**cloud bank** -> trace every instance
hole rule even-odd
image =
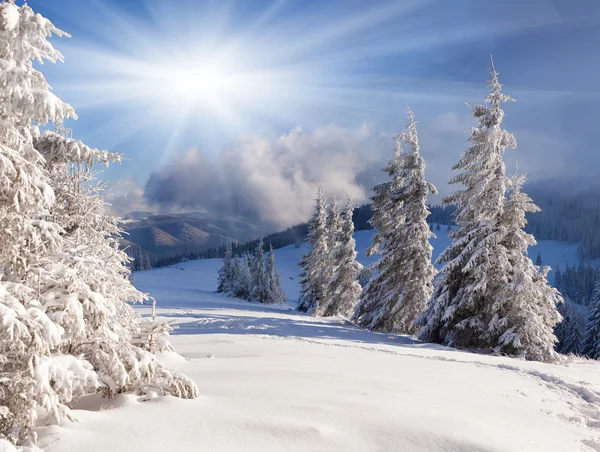
[[[356,203],[366,201],[368,194],[367,186],[374,163],[381,160],[381,137],[373,137],[367,124],[354,129],[340,128],[332,123],[308,133],[297,127],[273,140],[256,136],[243,138],[238,145],[220,153],[216,160],[209,160],[199,151],[195,149],[173,154],[168,163],[150,176],[144,188],[144,197],[147,203],[162,209],[200,209],[223,214],[237,215],[252,221],[264,221],[280,227],[304,221],[310,216],[317,187],[322,186],[325,193],[341,196],[349,195]]]

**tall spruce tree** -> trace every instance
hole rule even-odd
[[[470,145],[453,169],[462,172],[449,182],[465,186],[443,199],[443,205],[456,205],[455,218],[457,228],[448,234],[453,241],[437,260],[444,265],[435,283],[434,292],[426,311],[418,317],[419,337],[424,341],[435,342],[457,347],[478,348],[496,347],[494,341],[487,337],[492,305],[500,289],[507,284],[510,267],[506,251],[500,243],[503,237],[500,224],[504,208],[507,182],[503,155],[506,148],[516,148],[514,136],[501,128],[504,113],[499,104],[513,99],[502,93],[497,73],[492,62],[490,81],[488,85],[491,91],[486,100],[487,105],[478,105],[471,107],[471,113],[476,122],[469,140]]]
[[[364,266],[356,261],[355,241],[353,237],[354,230],[353,215],[354,208],[350,199],[349,199],[341,221],[341,228],[338,237],[338,242],[332,253],[333,260],[336,264],[335,272],[333,277],[330,281],[327,291],[329,298],[326,303],[322,306],[320,315],[325,316],[337,316],[350,318],[359,300],[362,289],[358,281],[359,274]]]
[[[309,223],[308,232],[308,245],[311,249],[303,255],[299,264],[302,270],[300,275],[301,279],[301,295],[298,310],[315,314],[318,310],[320,305],[326,301],[326,293],[331,271],[330,265],[329,244],[329,237],[327,229],[327,210],[324,196],[321,188],[318,189],[315,211],[313,216]]]
[[[584,339],[581,350],[582,354],[592,359],[600,359],[600,277],[596,283],[592,298],[591,309],[586,324]]]
[[[286,299],[280,284],[280,277],[275,265],[275,257],[272,245],[269,246],[269,251],[266,263],[266,283],[267,289],[264,302],[268,304],[281,304],[285,303]]]
[[[394,158],[385,169],[391,177],[393,181],[375,188],[376,194],[373,200],[373,213],[372,224],[377,230],[367,254],[379,253],[383,256],[376,267],[379,273],[368,285],[363,294],[356,316],[358,324],[371,329],[397,332],[412,334],[416,333],[415,319],[424,309],[433,291],[432,282],[435,275],[435,269],[431,263],[432,249],[428,239],[433,235],[427,223],[429,212],[427,205],[427,195],[438,193],[434,186],[425,180],[425,163],[419,152],[419,146],[416,125],[413,115],[409,108],[407,132],[396,135],[396,149]],[[407,143],[408,152],[402,152],[401,142]]]

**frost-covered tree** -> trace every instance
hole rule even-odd
[[[251,278],[252,282],[251,289],[251,296],[252,300],[265,303],[267,291],[267,280],[265,272],[264,253],[264,244],[263,239],[261,236],[256,248],[251,265]]]
[[[235,283],[235,296],[242,299],[249,300],[251,296],[252,279],[251,274],[251,265],[249,256],[246,253],[243,258],[240,262],[240,266],[239,275]]]
[[[432,293],[432,286],[435,270],[431,263],[432,249],[428,239],[433,235],[427,223],[429,212],[427,205],[427,195],[437,193],[434,186],[425,180],[425,163],[419,152],[419,147],[416,124],[412,113],[409,108],[407,131],[396,136],[396,148],[394,157],[385,168],[392,180],[375,188],[372,223],[376,230],[371,247],[367,251],[368,256],[378,251],[382,256],[376,267],[379,273],[366,287],[356,313],[356,319],[359,325],[375,330],[394,331],[410,334],[416,333],[415,319],[424,309]],[[401,145],[404,141],[409,150],[403,153]]]
[[[328,206],[327,217],[327,224],[326,228],[328,237],[328,248],[331,256],[331,252],[337,245],[342,228],[342,221],[340,213],[336,196],[334,195],[331,200]],[[334,267],[336,262],[333,262]]]
[[[319,311],[319,306],[326,301],[326,296],[327,286],[331,277],[331,266],[329,244],[329,237],[327,229],[327,210],[324,196],[321,188],[318,189],[315,211],[312,218],[309,223],[308,232],[308,245],[311,249],[303,255],[299,264],[302,270],[300,275],[301,279],[301,295],[298,310],[313,314]]]
[[[334,275],[329,284],[327,291],[329,298],[326,303],[321,308],[319,315],[326,316],[337,316],[350,318],[359,300],[362,289],[358,281],[359,274],[364,267],[356,261],[355,241],[353,237],[354,229],[354,225],[352,218],[354,208],[350,199],[349,199],[341,221],[341,226],[338,237],[338,242],[333,251],[332,259],[336,266]]]
[[[497,73],[492,63],[491,78],[488,85],[491,91],[486,100],[487,105],[478,105],[471,107],[471,113],[476,122],[469,140],[470,145],[453,169],[462,172],[451,180],[451,184],[460,184],[465,187],[444,198],[443,204],[456,206],[455,217],[457,228],[448,235],[453,241],[437,260],[444,265],[435,283],[434,292],[427,309],[418,319],[419,337],[424,341],[441,343],[452,346],[471,348],[485,348],[496,345],[487,336],[492,307],[500,289],[506,285],[510,265],[504,248],[500,243],[503,237],[500,222],[504,207],[507,182],[503,155],[506,148],[514,148],[516,144],[513,135],[501,128],[504,113],[500,106],[501,102],[513,100],[502,92]]]
[[[32,60],[57,62],[63,58],[46,39],[53,34],[60,36],[65,34],[25,5],[20,7],[4,0],[0,5],[0,226],[4,234],[0,244],[0,350],[0,438],[16,444],[27,445],[36,440],[33,430],[39,410],[43,410],[53,415],[59,421],[69,415],[67,406],[80,376],[57,368],[51,357],[54,349],[60,346],[65,332],[48,314],[41,298],[40,285],[54,277],[51,266],[53,254],[62,248],[61,228],[49,217],[55,198],[44,165],[44,157],[34,146],[34,140],[39,134],[39,129],[32,124],[43,124],[67,116],[74,116],[73,109],[52,94],[42,74],[33,68]],[[89,367],[88,363],[81,363],[82,368]]]
[[[108,396],[128,391],[143,393],[149,390],[185,397],[197,396],[197,388],[192,381],[162,367],[151,353],[168,347],[167,337],[171,327],[154,319],[142,319],[128,303],[145,301],[149,298],[133,287],[129,278],[128,255],[118,246],[121,233],[118,220],[108,215],[102,194],[105,184],[94,182],[93,164],[120,160],[120,156],[89,148],[65,134],[59,120],[57,131],[44,133],[35,142],[44,153],[57,201],[51,210],[52,217],[62,227],[66,246],[58,257],[60,264],[54,264],[56,276],[47,283],[44,304],[52,308],[52,316],[64,329],[66,334],[60,351],[84,357],[93,367],[101,384],[99,389]]]
[[[266,265],[266,283],[267,291],[266,291],[264,303],[271,304],[281,304],[285,303],[286,299],[280,284],[280,278],[279,273],[276,269],[275,264],[275,257],[272,245],[270,245]]]
[[[554,334],[554,328],[561,318],[556,306],[564,302],[557,290],[548,284],[546,277],[550,267],[541,268],[535,265],[527,255],[528,247],[536,244],[534,237],[523,230],[526,224],[525,214],[540,210],[522,190],[522,186],[525,181],[525,176],[516,174],[509,181],[510,194],[501,218],[501,229],[504,235],[501,245],[505,248],[510,268],[507,282],[502,281],[502,285],[493,293],[494,298],[490,302],[493,315],[489,325],[488,340],[497,342],[495,348],[498,352],[531,360],[552,362],[558,358],[554,349],[557,340]]]
[[[581,348],[581,353],[586,356],[592,359],[596,359],[600,358],[600,280],[598,278],[592,298],[591,310],[586,323],[586,328],[584,337],[584,341]]]
[[[232,290],[233,279],[232,276],[232,255],[233,255],[231,243],[227,243],[225,250],[225,254],[222,267],[218,270],[218,286],[217,291],[220,293],[227,293],[229,294]]]
[[[0,440],[7,440],[14,444],[29,445],[36,439],[33,430],[37,414],[50,414],[58,421],[70,416],[68,406],[79,395],[98,390],[111,394],[116,390],[133,390],[152,385],[176,395],[197,396],[195,384],[188,379],[180,378],[162,368],[151,353],[134,345],[134,332],[140,328],[139,318],[127,303],[144,297],[129,284],[126,253],[118,249],[116,221],[109,220],[95,209],[104,208],[93,187],[82,188],[82,184],[89,181],[89,164],[110,159],[107,153],[94,150],[60,133],[48,132],[41,134],[37,126],[50,122],[60,123],[64,117],[75,117],[73,109],[52,94],[42,74],[33,68],[32,61],[57,61],[63,58],[46,39],[51,35],[63,35],[49,21],[36,14],[26,5],[19,7],[8,0],[0,3],[0,221],[4,240],[0,241],[0,364]]]
[[[568,298],[560,308],[562,317],[562,321],[557,327],[556,333],[559,340],[557,346],[557,350],[561,353],[567,355],[576,355],[585,354],[586,343],[585,332],[585,317],[579,310],[577,304]]]
[[[128,266],[132,272],[141,271],[152,270],[149,253],[138,245],[132,244],[126,248],[126,252],[130,259]]]
[[[236,254],[233,258],[231,266],[231,280],[229,290],[229,294],[232,296],[237,297],[237,288],[240,280],[241,272],[241,262],[239,256]]]

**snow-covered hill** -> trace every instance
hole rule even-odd
[[[342,321],[310,318],[292,310],[298,291],[296,263],[302,250],[291,246],[276,251],[277,264],[290,305],[271,307],[227,298],[214,293],[219,260],[203,260],[136,274],[135,285],[157,298],[160,316],[175,321],[179,327],[171,342],[182,356],[167,353],[161,359],[196,380],[203,397],[195,400],[181,400],[169,397],[147,400],[128,394],[113,400],[83,399],[76,413],[81,422],[63,427],[42,427],[40,443],[50,451],[126,452],[203,451],[219,452],[340,451],[464,452],[519,451],[570,452],[600,450],[600,365],[593,361],[573,360],[560,366],[472,354],[414,341],[410,337],[367,332]],[[546,264],[576,262],[576,247],[563,243],[543,241],[531,255],[540,251]],[[370,239],[371,231],[357,232],[357,249],[365,249]],[[447,239],[443,236],[433,242],[436,255],[445,247]],[[142,313],[148,314],[149,308],[141,306]]]

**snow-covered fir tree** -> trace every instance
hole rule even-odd
[[[237,293],[239,285],[239,282],[241,278],[241,262],[239,256],[236,254],[233,258],[231,266],[231,279],[229,291],[229,294],[235,297],[238,297]]]
[[[578,305],[568,298],[559,308],[562,316],[562,321],[557,325],[556,334],[558,341],[556,348],[558,352],[567,355],[580,355],[585,354],[586,337],[586,332],[585,317],[582,312],[578,309]]]
[[[61,349],[63,353],[82,355],[93,367],[101,383],[100,389],[109,397],[128,390],[143,393],[151,390],[183,397],[194,397],[198,388],[186,377],[180,376],[162,367],[150,352],[160,351],[169,347],[166,337],[172,329],[168,324],[151,319],[143,319],[130,307],[129,302],[141,302],[149,298],[133,287],[129,278],[128,255],[118,246],[121,234],[118,219],[108,216],[102,194],[105,184],[94,182],[93,164],[120,160],[121,156],[89,148],[66,133],[59,120],[56,132],[47,132],[36,139],[35,144],[44,154],[57,200],[51,210],[52,217],[62,228],[66,246],[58,259],[63,267],[59,275],[49,282],[45,304],[52,307],[52,315],[66,332]],[[70,312],[67,317],[61,312]],[[74,303],[75,296],[80,303]]]
[[[321,188],[318,189],[315,211],[312,218],[309,223],[307,240],[310,250],[303,255],[299,264],[302,270],[300,275],[301,279],[301,295],[298,310],[313,314],[319,311],[319,306],[326,301],[326,296],[327,288],[331,275],[331,270],[329,248],[329,237],[327,229],[327,211],[325,199]]]
[[[251,280],[252,282],[250,291],[252,300],[260,302],[265,302],[268,288],[267,287],[267,280],[265,272],[264,251],[264,242],[262,237],[260,237],[251,264]]]
[[[364,267],[356,261],[355,241],[353,237],[354,230],[353,215],[354,206],[349,198],[348,202],[341,221],[341,225],[338,236],[338,242],[333,250],[332,261],[335,262],[335,272],[333,277],[330,281],[327,291],[329,297],[326,303],[322,306],[319,315],[326,316],[337,316],[350,318],[359,300],[362,289],[358,281],[359,274]]]
[[[596,359],[600,358],[600,277],[596,283],[595,289],[592,298],[591,309],[587,320],[583,343],[581,349],[582,354],[592,359]]]
[[[44,158],[34,146],[34,140],[40,131],[31,123],[42,124],[68,116],[74,116],[73,109],[52,94],[42,74],[33,68],[32,60],[57,62],[63,58],[46,39],[53,34],[60,36],[62,32],[41,16],[36,16],[28,5],[20,7],[4,0],[0,5],[0,223],[4,236],[0,243],[0,269],[3,277],[0,283],[0,354],[2,358],[0,370],[0,437],[15,444],[28,445],[36,440],[33,430],[39,410],[43,410],[53,415],[58,421],[70,415],[67,406],[73,393],[79,390],[75,386],[80,376],[56,368],[52,355],[64,339],[64,330],[49,316],[41,298],[46,294],[39,292],[42,282],[53,278],[53,254],[62,248],[61,228],[51,220],[50,211],[56,200],[44,167]],[[88,369],[90,364],[82,363]]]
[[[275,265],[275,257],[272,245],[269,246],[269,251],[266,263],[266,283],[267,291],[266,291],[264,303],[271,304],[281,304],[285,303],[286,299],[280,284],[280,277]]]
[[[412,334],[416,333],[415,319],[424,310],[433,290],[432,286],[435,270],[431,262],[432,250],[429,240],[433,235],[427,223],[429,212],[427,205],[427,195],[437,193],[434,186],[425,180],[425,163],[420,154],[416,124],[412,113],[409,108],[407,131],[396,136],[396,148],[394,157],[385,169],[391,178],[390,182],[376,187],[372,208],[374,212],[371,222],[377,231],[367,254],[380,253],[382,257],[376,266],[378,274],[366,287],[356,313],[356,320],[359,325],[372,329]],[[404,153],[401,146],[403,142],[409,147]]]
[[[502,93],[497,74],[492,63],[490,87],[491,92],[486,99],[488,105],[471,107],[471,112],[477,123],[469,140],[470,146],[453,169],[463,171],[450,182],[461,183],[464,188],[447,197],[443,203],[456,205],[455,217],[458,228],[450,234],[453,243],[440,255],[439,262],[445,264],[435,284],[435,290],[427,310],[418,319],[420,339],[460,347],[488,349],[533,360],[553,361],[558,358],[553,348],[556,341],[553,328],[561,319],[555,305],[563,301],[556,290],[549,286],[546,279],[549,268],[537,268],[527,255],[527,247],[535,243],[534,237],[522,231],[526,223],[525,213],[539,210],[521,190],[524,177],[517,175],[509,180],[506,176],[502,157],[505,149],[517,146],[514,137],[500,127],[505,114],[499,104],[512,99]],[[505,196],[510,188],[510,197]]]
[[[129,246],[125,250],[130,259],[130,261],[128,265],[132,272],[141,271],[146,271],[152,269],[149,253],[138,245],[133,244]]]
[[[336,247],[339,241],[339,237],[341,233],[342,227],[342,221],[338,204],[337,199],[335,195],[333,195],[328,205],[327,216],[327,225],[326,227],[328,239],[328,248],[330,253],[330,257],[332,260],[332,252]],[[335,267],[336,263],[332,261],[332,265]]]
[[[240,268],[239,275],[235,283],[235,296],[242,299],[249,300],[251,296],[252,279],[251,274],[251,265],[249,256],[246,253],[243,258],[240,262]]]
[[[537,267],[527,255],[528,247],[536,244],[534,237],[523,230],[526,224],[525,214],[540,210],[522,190],[525,179],[524,175],[515,174],[509,181],[510,194],[501,218],[501,230],[504,235],[501,244],[506,250],[510,270],[507,281],[501,281],[501,285],[494,293],[494,297],[490,302],[493,314],[488,333],[489,340],[498,342],[495,348],[497,352],[532,360],[552,362],[558,359],[554,349],[557,340],[554,334],[554,328],[561,318],[556,306],[564,302],[557,290],[548,284],[546,277],[550,267]]]
[[[217,291],[220,293],[226,293],[228,294],[232,292],[233,279],[232,276],[232,267],[233,263],[232,259],[233,255],[231,242],[226,244],[224,259],[222,267],[218,270],[218,286]]]
[[[435,281],[434,293],[427,309],[418,319],[419,337],[424,341],[442,343],[451,346],[473,348],[484,348],[497,345],[487,335],[493,302],[506,284],[510,266],[504,247],[500,243],[503,237],[499,226],[504,207],[507,181],[503,156],[505,148],[514,148],[516,144],[514,136],[500,127],[505,114],[499,104],[513,99],[502,93],[497,73],[492,63],[491,78],[488,85],[491,91],[486,100],[487,105],[478,105],[471,107],[471,113],[476,122],[469,140],[470,145],[453,169],[462,172],[451,180],[451,184],[460,184],[465,187],[444,198],[443,204],[456,206],[455,217],[457,228],[448,234],[453,243],[438,257],[438,263],[444,264],[439,276]]]
[[[57,61],[63,58],[46,39],[51,35],[63,35],[49,21],[34,13],[27,5],[19,6],[5,0],[0,5],[0,204],[0,222],[5,238],[0,243],[0,268],[3,276],[0,282],[0,355],[2,359],[0,370],[0,440],[27,446],[36,440],[33,430],[38,414],[49,414],[57,421],[70,417],[68,406],[78,396],[99,390],[111,395],[119,391],[152,388],[182,396],[197,396],[196,384],[161,367],[151,353],[133,344],[134,334],[140,327],[139,318],[126,302],[145,298],[129,284],[126,253],[118,249],[116,220],[108,220],[103,213],[104,204],[97,195],[98,187],[81,187],[91,178],[90,164],[114,159],[107,153],[94,150],[60,133],[48,132],[41,134],[37,126],[50,122],[60,123],[64,117],[75,117],[73,109],[52,94],[42,74],[33,68],[32,61]],[[75,167],[82,168],[77,172],[67,173]]]

